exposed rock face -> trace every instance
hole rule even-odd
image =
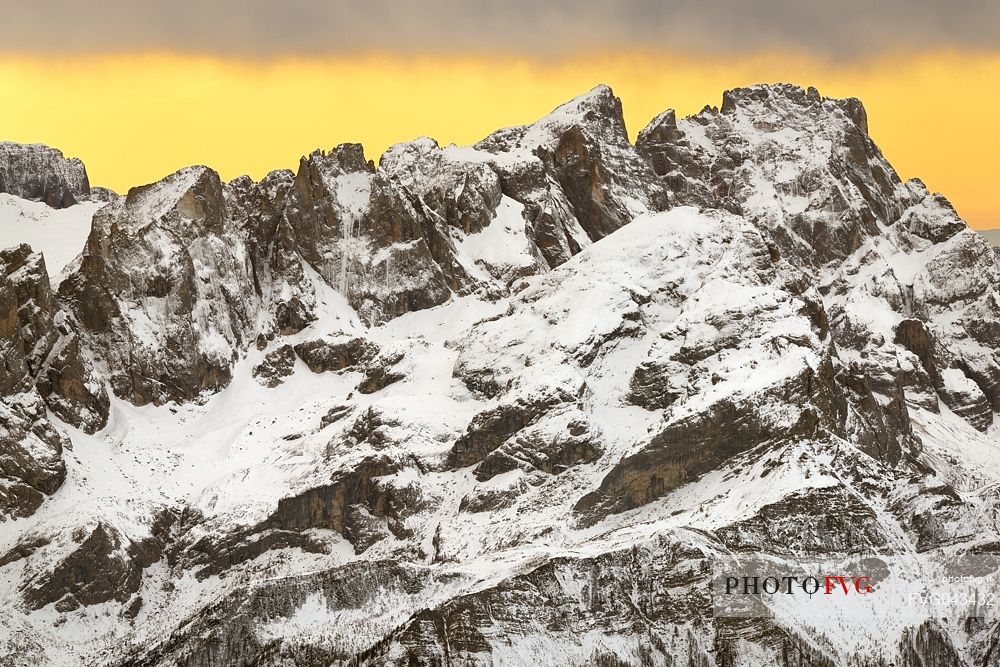
[[[654,664],[690,654],[693,664],[712,664],[704,647],[704,629],[687,626],[711,607],[708,591],[708,563],[698,551],[662,538],[623,552],[610,552],[594,558],[558,558],[499,585],[451,600],[440,607],[419,611],[382,643],[363,655],[372,664],[432,664],[445,659],[472,660],[502,641],[515,645],[531,638],[540,626],[550,628],[549,637],[566,665],[631,664],[612,654],[584,645],[575,638],[583,634],[601,635],[607,627],[632,627],[625,653],[633,655],[634,664]],[[637,581],[645,582],[639,591],[632,587]]]
[[[362,462],[357,468],[337,477],[331,484],[310,490],[300,495],[284,499],[264,526],[299,532],[315,528],[324,528],[337,531],[354,544],[359,552],[391,533],[397,537],[408,538],[409,532],[405,527],[405,519],[420,509],[421,497],[418,489],[400,489],[379,484],[377,478],[397,472],[399,466],[383,457]],[[369,533],[382,522],[388,530],[371,541]],[[378,519],[370,523],[363,520],[370,517]]]
[[[91,189],[84,164],[78,159],[66,159],[59,150],[36,144],[28,145],[0,141],[0,192],[8,193],[27,199],[41,201],[54,208],[65,208],[89,198]]]
[[[63,449],[69,442],[64,435],[53,427],[45,417],[45,406],[41,398],[26,385],[22,385],[22,391],[7,394],[0,408],[0,517],[29,517],[41,504],[46,496],[56,492],[65,479],[66,469],[62,457]]]
[[[262,362],[254,367],[253,374],[257,381],[266,387],[273,388],[279,386],[293,371],[296,358],[295,350],[289,345],[283,345],[267,354]]]
[[[482,461],[508,439],[537,421],[557,405],[573,400],[573,396],[563,392],[552,392],[543,396],[522,397],[507,405],[501,405],[489,411],[477,415],[470,424],[465,434],[456,441],[449,456],[449,464],[458,467],[464,467]]]
[[[579,465],[595,462],[602,455],[601,434],[595,425],[590,424],[584,412],[574,409],[562,411],[558,416],[552,414],[544,425],[538,428],[520,428],[514,437],[508,439],[484,457],[482,463],[476,470],[476,478],[480,481],[486,481],[498,475],[519,469],[542,472],[555,475]],[[558,421],[563,421],[565,425],[562,431],[557,428]]]
[[[90,187],[89,201],[108,203],[115,201],[119,195],[109,188],[101,187]]]
[[[804,262],[821,264],[846,257],[877,231],[877,223],[893,223],[905,209],[898,200],[899,179],[868,136],[866,112],[857,99],[835,100],[822,98],[815,89],[803,90],[795,86],[775,85],[726,91],[721,109],[707,108],[696,116],[680,121],[669,111],[653,120],[640,134],[636,146],[682,203],[703,204],[732,210],[773,230],[775,240]],[[763,170],[766,180],[755,179]],[[787,163],[792,169],[778,172]]]
[[[136,646],[136,657],[130,659],[132,665],[155,665],[170,662],[191,665],[249,664],[274,664],[284,660],[303,662],[322,658],[328,661],[347,660],[355,653],[359,653],[369,644],[363,632],[337,632],[339,647],[316,651],[313,647],[285,648],[280,642],[258,637],[255,628],[261,624],[294,618],[296,611],[311,599],[321,600],[321,606],[331,611],[348,613],[369,605],[386,602],[394,608],[370,617],[375,627],[383,627],[392,623],[395,610],[413,610],[420,604],[420,593],[428,588],[451,584],[462,579],[459,575],[445,574],[430,568],[383,560],[357,564],[236,591],[192,620],[189,632],[180,633],[156,646]],[[246,610],[233,617],[234,607]]]
[[[74,537],[81,538],[76,548],[50,572],[29,583],[23,593],[27,604],[36,609],[54,603],[59,611],[71,611],[83,605],[92,605],[114,600],[124,604],[139,588],[142,568],[158,560],[159,556],[154,553],[144,553],[140,545],[129,545],[124,537],[114,528],[103,524],[98,524],[90,530]]]
[[[255,341],[260,349],[276,336],[297,333],[314,320],[315,296],[309,285],[305,268],[297,255],[292,230],[283,215],[284,203],[294,184],[294,174],[286,170],[271,172],[259,184],[246,177],[237,178],[226,186],[224,192],[227,215],[232,221],[233,229],[243,236],[252,268],[252,286],[249,293],[261,300],[264,312],[260,313],[262,321]]]
[[[52,291],[43,257],[24,244],[0,251],[0,277],[12,288],[18,311],[18,322],[28,373],[49,408],[63,421],[92,433],[103,427],[108,417],[109,401],[104,385],[92,369],[90,361],[81,349],[75,323],[61,307]]]
[[[358,385],[358,391],[363,394],[371,394],[381,390],[392,384],[406,378],[405,374],[393,371],[383,366],[371,366],[366,372],[365,376]]]
[[[844,488],[830,487],[803,494],[791,494],[777,503],[763,507],[758,514],[744,521],[735,523],[717,532],[720,538],[730,549],[751,554],[782,552],[789,555],[811,554],[820,556],[833,552],[841,554],[859,554],[884,553],[888,546],[888,541],[873,510]]]
[[[132,189],[128,195],[97,212],[79,270],[62,282],[58,295],[81,323],[84,335],[110,373],[110,382],[116,394],[140,405],[194,399],[202,392],[216,390],[229,383],[233,361],[249,336],[250,323],[257,313],[247,295],[251,269],[245,246],[239,244],[226,214],[221,183],[216,173],[200,166],[177,172],[158,184]]]
[[[577,511],[585,513],[628,510],[644,505],[711,470],[740,453],[769,443],[793,441],[798,438],[821,438],[824,428],[834,430],[833,379],[828,364],[823,364],[818,372],[808,367],[774,387],[753,396],[745,403],[723,400],[696,415],[671,422],[640,451],[618,463],[604,479],[598,491],[583,497],[576,507]],[[784,413],[775,403],[788,400],[799,408],[798,412]]]
[[[661,210],[667,206],[667,194],[657,181],[651,169],[629,142],[619,100],[607,86],[600,86],[560,107],[548,117],[533,125],[499,130],[474,146],[498,170],[502,192],[524,204],[526,217],[531,223],[533,241],[550,266],[557,266],[591,243],[602,238],[643,212]]]
[[[331,342],[320,340],[307,341],[296,345],[294,349],[296,353],[314,373],[319,373],[331,371],[340,371],[365,365],[377,355],[378,349],[374,344],[364,338],[355,338],[340,342]]]
[[[906,595],[890,585],[937,575],[955,559],[998,553],[995,412],[1000,409],[1000,263],[988,243],[969,230],[948,202],[918,181],[902,182],[872,142],[860,101],[824,99],[816,90],[778,84],[728,91],[721,105],[685,119],[664,111],[630,144],[618,98],[601,85],[531,125],[500,130],[471,147],[441,146],[427,137],[391,147],[375,167],[355,143],[304,156],[298,169],[224,183],[207,167],[193,167],[115,198],[97,213],[84,253],[54,290],[41,257],[23,245],[0,251],[0,516],[19,520],[0,534],[0,613],[16,630],[0,650],[27,664],[166,665],[687,665],[867,665],[992,664],[1000,644],[996,623],[964,608],[943,613],[911,603],[907,613],[824,613],[806,598],[759,602],[765,614],[730,617],[714,607],[711,581],[723,557],[762,555],[793,567],[825,558],[879,559],[889,595]]]
[[[70,441],[48,418],[47,409],[68,423],[90,432],[100,429],[107,421],[109,401],[103,385],[93,374],[82,353],[68,316],[60,307],[52,293],[43,258],[24,244],[0,251],[0,417],[0,516],[30,516],[48,495],[54,493],[65,480],[66,470],[61,454]]]
[[[973,321],[996,322],[998,306],[990,300],[997,269],[987,242],[968,230],[944,196],[930,194],[918,179],[903,184],[868,135],[866,114],[860,101],[824,99],[814,90],[779,84],[727,91],[721,110],[709,109],[681,121],[670,111],[656,118],[640,133],[636,146],[680,202],[732,210],[767,231],[773,248],[794,265],[821,280],[836,343],[868,355],[876,354],[895,332],[871,320],[870,308],[891,313],[896,322],[915,317],[921,322],[951,318],[968,319],[969,325],[934,330],[936,367],[959,366],[978,388],[978,392],[956,377],[953,389],[943,391],[944,381],[929,370],[933,383],[981,429],[992,423],[998,373],[993,332],[991,325],[972,325]],[[928,386],[907,387],[907,398],[926,405]],[[957,266],[975,267],[955,282],[944,277]],[[823,270],[826,263],[841,263],[839,269]],[[925,267],[914,271],[911,259]],[[983,395],[992,407],[984,410]],[[664,401],[656,396],[641,400]],[[926,354],[920,358],[926,371]]]

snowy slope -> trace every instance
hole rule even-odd
[[[104,204],[100,202],[85,202],[61,209],[54,209],[43,203],[26,200],[16,196],[0,193],[0,246],[7,247],[27,242],[35,251],[43,252],[50,275],[56,277],[82,251],[89,233],[93,214]]]

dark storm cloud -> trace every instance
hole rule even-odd
[[[585,51],[617,51],[628,48],[730,53],[775,48],[788,49],[847,59],[881,50],[942,48],[989,49],[1000,47],[1000,0],[850,0],[830,1],[798,0],[574,0],[426,0],[418,3],[399,0],[289,0],[103,0],[93,3],[70,0],[0,0],[0,51],[50,53],[162,50],[246,56],[307,55],[377,50],[401,53],[500,52],[546,55]]]

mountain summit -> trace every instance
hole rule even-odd
[[[863,104],[780,83],[727,91],[721,104],[684,119],[666,110],[629,142],[619,99],[601,85],[530,125],[499,130],[470,147],[441,146],[428,137],[391,147],[375,166],[355,143],[303,156],[298,169],[224,183],[210,167],[190,167],[110,201],[95,213],[85,247],[55,280],[42,254],[21,243],[0,252],[0,568],[0,664],[191,665],[868,665],[993,664],[1000,624],[977,608],[942,612],[906,597],[922,582],[939,582],[948,595],[947,564],[997,552],[1000,463],[995,418],[1000,406],[1000,264],[989,243],[968,228],[947,200],[915,180],[903,182],[870,138]],[[807,562],[852,562],[881,579],[880,597],[840,613],[808,596],[783,596],[742,617],[720,613],[712,573],[734,558],[800,568]],[[78,201],[86,173],[61,190],[38,185],[65,167],[3,143],[0,172],[10,193],[64,207]]]
[[[71,206],[89,197],[91,190],[85,167],[79,159],[68,159],[58,150],[39,144],[26,145],[0,141],[0,192],[13,194],[26,199],[41,201],[54,208],[63,208]]]

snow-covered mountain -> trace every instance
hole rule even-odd
[[[0,192],[16,195],[21,198],[43,202],[54,208],[66,208],[88,199],[92,193],[84,164],[78,158],[67,159],[59,150],[38,144],[20,144],[9,142],[0,142]]]
[[[981,584],[998,569],[1000,494],[1000,265],[989,243],[968,228],[945,198],[898,176],[869,137],[863,105],[787,85],[765,85],[725,92],[722,105],[683,119],[665,111],[629,142],[618,98],[601,85],[529,126],[502,129],[471,147],[441,146],[427,138],[392,147],[376,167],[352,143],[304,157],[298,169],[224,183],[206,166],[185,169],[96,208],[82,252],[75,259],[23,244],[39,217],[3,225],[0,277],[0,665],[866,665],[1000,665],[1000,627]],[[712,580],[721,563],[752,557],[796,567],[809,560],[877,558],[883,571],[876,593],[840,606],[801,596],[766,600],[766,614],[719,614]],[[913,596],[939,586],[952,594],[980,585],[975,607],[935,608]],[[27,183],[48,182],[53,166],[5,160],[0,151],[0,172]],[[981,557],[974,584],[944,579],[971,556]]]

